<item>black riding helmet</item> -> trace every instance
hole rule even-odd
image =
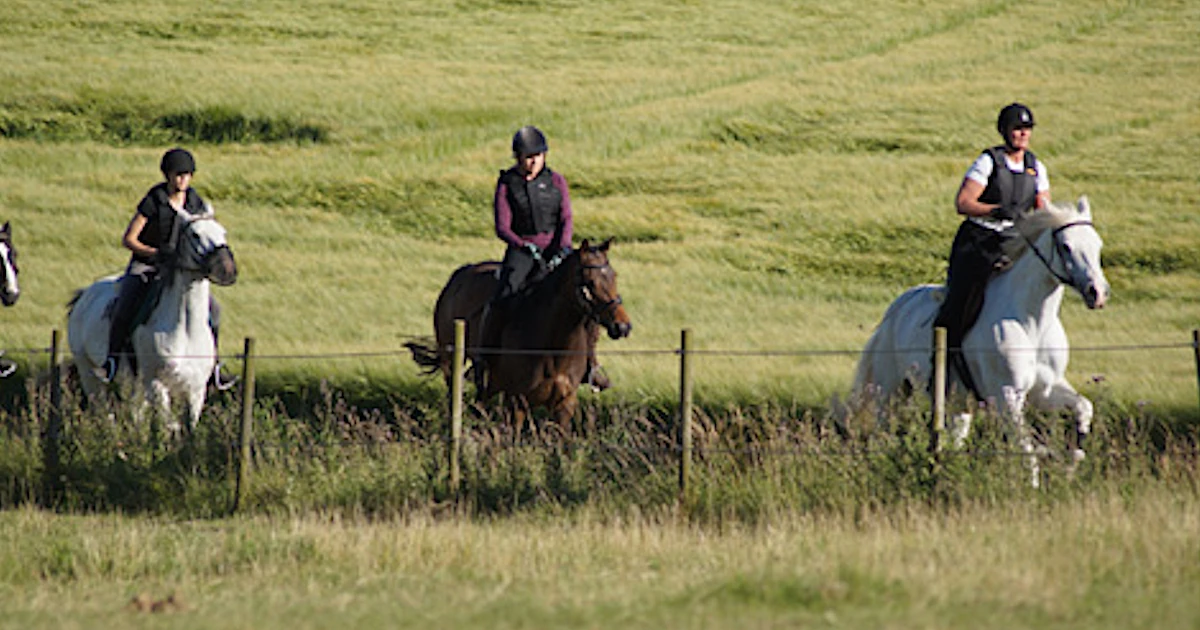
[[[543,133],[537,128],[533,126],[526,126],[518,130],[514,136],[512,142],[512,148],[514,157],[518,157],[548,152],[548,148],[546,139]]]
[[[1017,128],[1031,128],[1035,126],[1034,118],[1030,109],[1026,106],[1020,103],[1014,102],[1001,109],[997,121],[997,130],[1007,144],[1010,131]]]
[[[191,153],[184,149],[178,147],[167,151],[163,156],[160,165],[160,169],[164,175],[168,175],[172,173],[194,173],[196,169],[194,159]]]

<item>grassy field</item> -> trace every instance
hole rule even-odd
[[[780,514],[764,527],[693,528],[662,514],[613,521],[585,514],[550,521],[521,519],[476,523],[422,517],[385,522],[312,516],[219,521],[169,521],[110,516],[55,516],[28,509],[0,513],[0,597],[6,604],[0,627],[25,628],[155,627],[220,628],[425,627],[482,628],[585,627],[660,628],[791,627],[988,628],[1190,628],[1200,617],[1196,588],[1200,581],[1200,503],[1195,492],[1179,494],[1146,485],[1127,495],[1115,489],[1053,505],[1030,499],[1004,508],[970,506],[948,512],[921,508],[827,518]],[[173,592],[182,606],[160,614],[134,611],[126,604],[140,594],[159,602]]]
[[[0,627],[384,627],[1195,627],[1200,543],[1194,455],[1163,459],[1164,426],[1196,427],[1196,374],[1190,344],[1200,290],[1200,176],[1193,165],[1200,152],[1200,4],[1186,0],[787,2],[769,0],[350,2],[218,1],[198,4],[5,0],[0,6],[0,219],[13,222],[25,295],[0,315],[0,346],[25,369],[3,386],[11,394],[45,367],[51,329],[65,329],[65,304],[74,290],[126,263],[119,236],[169,146],[189,146],[200,164],[194,184],[216,206],[241,267],[238,285],[215,290],[225,307],[224,354],[255,337],[265,398],[255,518],[217,519],[227,497],[233,401],[216,400],[221,419],[205,423],[199,469],[129,447],[146,434],[100,414],[78,419],[64,451],[75,496],[70,515],[10,507],[0,514]],[[706,482],[676,518],[669,464],[606,451],[608,438],[660,440],[677,383],[678,331],[690,327],[703,354],[695,371],[703,447],[810,448],[830,396],[847,391],[858,351],[890,301],[911,284],[940,281],[957,221],[951,199],[970,160],[996,140],[995,113],[1013,99],[1029,104],[1039,120],[1032,147],[1049,167],[1056,201],[1090,197],[1114,294],[1104,312],[1087,312],[1076,295],[1065,299],[1063,318],[1075,349],[1068,377],[1097,403],[1097,446],[1078,478],[1033,496],[1018,481],[1019,463],[969,462],[948,475],[949,491],[923,475],[929,462],[911,425],[861,440],[881,450],[858,465],[821,452],[772,464],[735,449],[697,466]],[[611,254],[635,328],[630,340],[600,345],[616,388],[584,403],[588,421],[600,418],[597,441],[533,456],[505,449],[470,471],[476,519],[437,513],[446,491],[434,416],[442,384],[419,377],[401,343],[428,332],[438,289],[459,264],[502,254],[490,226],[490,197],[514,130],[532,122],[550,136],[549,164],[571,181],[578,238],[617,238]],[[42,399],[0,410],[0,496],[8,507],[37,495]],[[376,430],[410,432],[397,457],[323,450],[345,430],[358,437]],[[158,599],[176,590],[188,611],[157,617],[123,610],[137,592]],[[322,410],[322,379],[352,396]],[[269,398],[311,407],[298,421]],[[391,396],[406,408],[363,407]]]
[[[2,341],[11,349],[46,348],[51,328],[66,326],[63,305],[73,289],[120,267],[127,258],[118,238],[140,195],[158,179],[157,159],[168,145],[184,144],[199,156],[195,185],[213,201],[229,231],[243,273],[237,286],[216,291],[227,307],[223,349],[230,355],[251,335],[268,358],[259,369],[310,380],[323,376],[410,388],[417,372],[400,350],[409,335],[427,334],[435,294],[457,264],[502,253],[490,230],[490,195],[514,128],[536,122],[551,137],[550,165],[568,175],[576,204],[578,238],[617,237],[613,257],[636,329],[630,341],[602,344],[620,397],[633,400],[669,396],[677,381],[673,356],[621,352],[674,348],[681,328],[692,328],[701,349],[792,351],[785,356],[714,357],[698,367],[698,395],[715,401],[787,398],[818,406],[849,386],[854,358],[888,302],[910,284],[940,280],[956,220],[950,199],[978,149],[997,141],[993,121],[1000,106],[1016,98],[1031,105],[1039,122],[1033,145],[1049,166],[1057,200],[1090,195],[1115,296],[1105,312],[1085,312],[1076,296],[1065,301],[1068,331],[1076,347],[1123,349],[1075,353],[1071,376],[1080,385],[1098,373],[1117,398],[1191,410],[1197,397],[1189,344],[1200,280],[1193,158],[1200,152],[1200,68],[1193,38],[1200,10],[1186,1],[902,3],[669,2],[653,7],[631,2],[302,3],[214,3],[180,16],[169,5],[6,2],[0,10],[0,214],[15,223],[26,297],[4,315]],[[391,351],[395,355],[312,360],[306,356]]]

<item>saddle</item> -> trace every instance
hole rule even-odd
[[[132,358],[131,333],[148,321],[161,299],[166,281],[160,277],[156,277],[150,282],[138,304],[129,306],[133,314],[128,323],[119,351]],[[117,280],[118,290],[104,310],[104,316],[109,318],[110,325],[115,325],[120,307],[121,289],[120,283],[139,281],[125,273]]]

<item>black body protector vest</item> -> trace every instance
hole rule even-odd
[[[165,183],[161,183],[150,189],[138,206],[138,212],[147,218],[147,223],[139,238],[145,245],[158,249],[166,246],[172,249],[177,247],[178,232],[177,225],[178,219],[177,214],[171,206]],[[183,209],[188,215],[197,216],[206,212],[206,204],[199,194],[192,188],[188,188]],[[134,253],[133,258],[147,264],[154,264],[153,258],[144,258]]]
[[[558,229],[563,198],[562,193],[553,183],[551,170],[546,166],[533,180],[526,181],[524,176],[515,167],[500,173],[500,181],[506,185],[508,203],[512,212],[511,228],[517,235],[526,236],[541,233],[552,233]]]
[[[985,189],[978,200],[988,204],[999,204],[1006,207],[1013,206],[1020,212],[1025,212],[1033,208],[1036,202],[1037,186],[1036,156],[1030,151],[1026,150],[1024,157],[1024,170],[1020,173],[1014,173],[1008,167],[1003,146],[997,146],[985,151],[993,158],[994,167]]]

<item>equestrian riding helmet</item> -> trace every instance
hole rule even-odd
[[[196,169],[194,159],[191,153],[184,149],[180,148],[173,148],[164,154],[161,161],[160,168],[164,175],[168,175],[172,173],[194,173]]]
[[[543,133],[537,128],[533,126],[526,126],[518,130],[514,136],[512,142],[512,148],[514,156],[518,158],[523,156],[534,155],[540,153],[544,153],[548,151],[547,141]]]
[[[1020,128],[1031,128],[1035,126],[1034,118],[1030,109],[1022,104],[1014,102],[1006,106],[1000,111],[997,122],[997,128],[1001,136],[1007,141],[1009,132],[1013,129]]]

